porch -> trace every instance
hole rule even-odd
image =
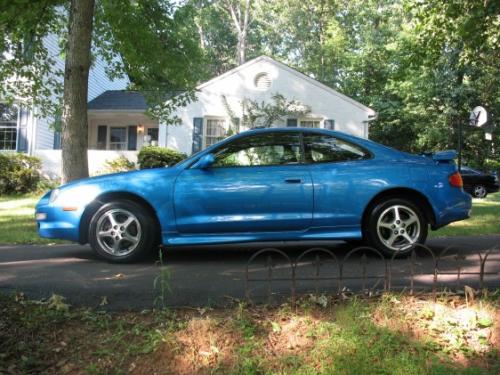
[[[89,150],[135,151],[140,150],[143,146],[154,145],[158,145],[159,127],[157,120],[152,119],[143,113],[103,112],[93,111],[89,111],[88,118],[88,138]]]

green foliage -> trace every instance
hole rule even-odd
[[[41,161],[38,157],[33,157],[18,153],[0,153],[0,194],[26,193],[35,191],[40,180],[41,176],[39,171],[41,167]]]
[[[112,76],[128,75],[131,80],[131,89],[139,90],[144,93],[150,106],[149,114],[169,124],[177,122],[171,113],[179,106],[183,106],[193,99],[195,85],[203,75],[203,56],[198,43],[198,35],[192,25],[195,10],[189,5],[174,5],[174,1],[162,0],[143,0],[124,2],[108,0],[96,3],[94,42],[100,55],[113,67],[110,71]],[[122,59],[116,60],[118,54]]]
[[[193,8],[189,5],[180,5],[168,0],[142,0],[121,2],[113,0],[96,1],[94,17],[93,48],[91,52],[94,58],[101,57],[108,63],[108,75],[112,78],[127,76],[131,79],[131,89],[140,90],[145,94],[151,109],[150,114],[168,123],[175,122],[171,115],[174,109],[192,100],[194,87],[202,75],[204,63],[196,31],[192,26]],[[22,99],[24,103],[39,105],[43,115],[57,116],[60,112],[62,91],[61,79],[64,72],[56,68],[56,57],[49,54],[47,48],[47,37],[59,45],[64,59],[68,25],[68,2],[60,0],[43,0],[39,1],[13,0],[2,3],[0,7],[0,30],[3,36],[0,46],[0,55],[6,53],[0,65],[0,97],[7,102]],[[20,78],[13,81],[12,77]],[[61,127],[56,123],[55,128]]]
[[[63,72],[54,68],[56,61],[54,56],[49,55],[42,37],[52,34],[61,35],[67,31],[67,18],[62,6],[66,3],[61,0],[41,0],[36,2],[23,0],[2,1],[0,8],[0,32],[1,36],[0,45],[0,98],[10,103],[22,97],[24,104],[30,105],[34,104],[39,106],[42,115],[52,114],[60,105],[59,101],[52,100],[53,95],[58,97],[62,96],[62,84],[58,78],[62,77]],[[11,79],[17,77],[16,81]]]
[[[165,265],[164,260],[164,255],[163,253],[164,249],[159,249],[158,253],[159,257],[157,264],[160,268],[159,273],[155,278],[153,282],[153,288],[157,295],[154,301],[155,307],[165,310],[167,307],[167,295],[172,292],[171,285],[171,272],[169,267]]]
[[[105,165],[105,172],[108,173],[113,173],[133,170],[136,169],[136,164],[131,161],[124,156],[123,155],[111,160],[106,160]]]
[[[289,100],[279,93],[274,93],[271,97],[271,102],[262,101],[260,102],[246,98],[243,98],[241,102],[241,111],[243,114],[243,121],[247,127],[253,128],[257,126],[270,127],[280,121],[282,121],[287,117],[297,118],[306,115],[311,112],[311,108],[297,100]],[[233,125],[236,124],[236,112],[229,104],[226,97],[222,95],[222,100],[227,113],[230,118]]]
[[[171,166],[177,163],[186,158],[186,155],[175,150],[156,146],[148,146],[141,149],[138,155],[138,164],[140,165],[140,169],[156,168],[160,167]]]
[[[282,94],[276,93],[271,96],[272,102],[270,103],[263,101],[259,103],[259,102],[248,99],[244,99],[242,104],[244,109],[244,113],[243,118],[245,123],[251,127],[258,125],[265,127],[270,127],[277,122],[282,120],[286,117],[298,117],[303,116],[311,112],[310,108],[299,101],[286,99]]]

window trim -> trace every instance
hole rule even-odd
[[[227,133],[228,127],[228,121],[227,117],[221,116],[214,116],[210,115],[208,116],[204,116],[203,119],[203,124],[202,145],[202,150],[206,149],[206,148],[211,146],[212,145],[207,146],[207,141],[208,121],[211,120],[220,120],[224,121],[224,129]],[[217,138],[215,137],[210,137],[213,138]]]
[[[109,151],[128,151],[128,130],[131,125],[122,125],[118,126],[114,125],[108,125],[107,147],[108,152]],[[113,128],[124,129],[125,131],[125,140],[124,142],[111,142],[111,131]],[[124,144],[126,148],[120,149],[112,149],[111,146],[112,143],[115,144]]]
[[[21,109],[20,105],[15,104],[10,105],[14,107],[17,109],[16,124],[15,128],[13,127],[1,126],[0,124],[0,127],[7,129],[15,129],[16,134],[15,147],[14,149],[0,149],[0,152],[17,152],[19,147],[19,133],[20,125]],[[3,104],[7,105],[7,103],[3,102],[0,103]]]
[[[297,119],[298,121],[298,125],[296,126],[303,128],[302,123],[303,122],[318,122],[319,124],[320,125],[316,128],[312,127],[314,128],[304,127],[307,129],[324,129],[324,118],[316,117],[302,117]]]

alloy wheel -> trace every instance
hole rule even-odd
[[[121,208],[119,209],[114,209],[104,212],[97,222],[97,232],[96,230],[97,241],[104,251],[113,256],[126,256],[135,250],[141,239],[142,232],[140,223],[136,216],[129,211]]]
[[[418,242],[421,230],[421,224],[418,216],[414,210],[409,207],[402,205],[394,205],[385,209],[379,217],[377,223],[377,235],[381,242],[388,248],[395,251],[400,251],[408,249]]]

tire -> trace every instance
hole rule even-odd
[[[484,185],[475,185],[473,188],[473,194],[472,192],[473,197],[481,199],[486,197],[487,195],[487,191]]]
[[[427,237],[428,229],[428,222],[421,210],[416,204],[409,200],[402,198],[390,198],[376,204],[370,214],[364,229],[364,233],[368,243],[389,257],[395,256],[397,257],[407,255],[411,252],[415,244],[424,244]]]
[[[105,204],[96,211],[90,220],[88,237],[89,243],[94,251],[101,257],[111,262],[118,263],[126,263],[136,261],[142,258],[148,254],[155,242],[156,237],[156,223],[150,216],[149,212],[140,205],[132,201],[126,200],[118,200]]]

